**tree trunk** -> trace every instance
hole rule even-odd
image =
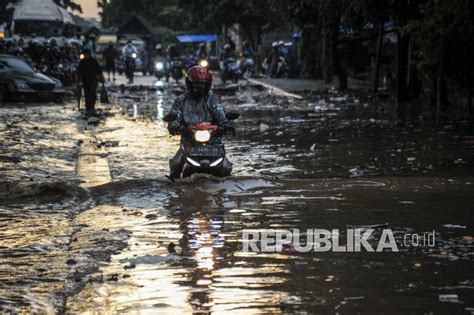
[[[329,32],[326,21],[323,17],[323,30],[322,47],[321,62],[322,74],[324,82],[325,83],[330,83],[332,80],[331,70],[330,45],[330,41]]]
[[[397,34],[397,45],[396,68],[396,98],[397,118],[403,121],[406,117],[405,118],[406,113],[407,91],[406,85],[407,81],[407,69],[408,63],[407,59],[408,51],[408,42],[406,36],[402,36],[401,34]]]
[[[435,117],[436,124],[439,124],[440,120],[441,108],[441,79],[438,75],[436,82],[436,113]]]
[[[381,21],[379,27],[379,28],[376,51],[375,62],[374,76],[373,85],[373,91],[374,97],[378,91],[379,82],[380,64],[381,54],[383,42],[384,22],[385,21]]]
[[[338,79],[338,90],[341,91],[346,90],[348,85],[347,82],[347,74],[345,70],[342,66],[340,62],[340,58],[338,50],[339,23],[339,19],[335,19],[336,23],[335,22],[331,30],[331,38],[330,42],[331,50],[331,58],[333,67],[335,72]]]
[[[439,123],[441,120],[441,115],[447,115],[448,105],[448,88],[446,80],[438,76],[437,81],[437,96],[436,117],[436,123]]]
[[[472,87],[473,85],[472,78],[471,74],[468,74],[467,81],[467,92],[468,110],[468,114],[469,120],[471,123],[474,117],[473,116],[472,99]]]
[[[315,47],[316,40],[315,36],[316,32],[315,32],[314,28],[303,28],[302,33],[302,38],[301,54],[303,58],[303,68],[300,75],[304,78],[316,78],[317,76],[316,70],[317,66],[317,50]]]
[[[250,44],[252,49],[255,51],[256,51],[256,46],[257,48],[251,29],[248,25],[241,23],[242,27],[243,28],[246,35]]]

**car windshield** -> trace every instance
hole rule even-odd
[[[23,61],[19,59],[15,58],[4,58],[0,57],[0,72],[4,72],[20,74],[32,74],[34,71]]]

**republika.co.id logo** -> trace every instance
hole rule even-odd
[[[381,234],[374,235],[374,229],[356,228],[354,229],[346,229],[345,240],[341,237],[340,229],[325,230],[327,229],[308,229],[302,232],[298,229],[252,230],[243,230],[242,237],[243,251],[262,252],[281,252],[288,248],[290,248],[296,252],[348,252],[381,252],[385,251],[398,252],[400,247],[415,247],[426,246],[431,247],[435,246],[435,231],[427,233],[417,234],[404,234],[398,244],[391,229],[385,229],[381,230]]]

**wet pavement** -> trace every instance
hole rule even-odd
[[[167,182],[168,160],[178,148],[178,138],[169,136],[161,119],[168,110],[175,95],[182,91],[183,85],[155,83],[150,79],[140,78],[152,85],[130,89],[122,95],[114,85],[110,87],[112,105],[103,105],[99,121],[82,120],[74,104],[12,104],[0,108],[0,134],[2,139],[0,157],[0,311],[17,313],[197,313],[284,314],[291,313],[471,313],[474,309],[473,247],[474,163],[474,132],[461,122],[440,126],[422,125],[401,127],[391,122],[382,105],[367,104],[364,99],[347,97],[343,102],[331,95],[301,100],[271,95],[265,89],[243,86],[237,95],[220,88],[226,109],[242,113],[236,124],[238,135],[225,139],[229,158],[234,164],[233,176],[225,179],[198,177],[176,183]],[[299,253],[290,247],[274,253],[246,252],[242,246],[242,230],[270,231],[276,229],[340,229],[370,226],[379,234],[383,228],[391,228],[399,245],[403,243],[405,234],[435,233],[435,246],[400,246],[400,252],[317,252]]]

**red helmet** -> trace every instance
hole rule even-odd
[[[192,95],[197,96],[206,96],[211,88],[212,82],[212,76],[207,67],[198,66],[194,66],[188,70],[185,80],[187,89]]]

